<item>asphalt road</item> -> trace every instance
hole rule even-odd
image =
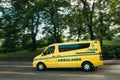
[[[84,72],[80,69],[49,69],[46,71],[36,71],[36,70],[32,68],[31,63],[32,62],[0,62],[0,80],[120,80],[120,64],[109,64],[99,67],[96,71],[90,72]]]

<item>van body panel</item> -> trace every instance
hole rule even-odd
[[[41,62],[45,64],[47,68],[80,68],[83,62],[88,61],[94,65],[94,67],[100,66],[103,65],[102,59],[101,61],[100,58],[101,49],[99,41],[82,41],[80,42],[73,42],[65,43],[53,44],[47,47],[41,55],[38,55],[38,56],[34,58],[33,65],[34,68],[36,68],[38,63]],[[52,53],[51,55],[52,48],[53,49],[54,49]]]

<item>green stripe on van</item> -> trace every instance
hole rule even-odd
[[[60,58],[69,57],[80,56],[88,56],[95,55],[99,55],[96,53],[81,53],[79,54],[70,55],[62,56],[57,57]]]
[[[42,58],[34,59],[37,60],[43,60],[47,59],[60,58],[70,57],[81,56],[89,56],[96,55],[100,55],[97,53],[91,52],[93,53],[77,53],[73,55],[68,55],[55,57]]]

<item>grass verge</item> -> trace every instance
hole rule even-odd
[[[44,49],[45,48],[41,48],[35,51],[25,50],[11,53],[1,53],[0,56],[0,60],[3,61],[9,61],[7,60],[12,61],[32,61],[34,57],[40,54],[41,54],[41,53]]]

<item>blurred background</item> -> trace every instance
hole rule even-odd
[[[72,41],[93,40],[98,40],[100,41],[103,55],[103,59],[120,59],[120,0],[0,0],[0,60],[31,60],[37,55],[41,53],[46,47],[47,46],[54,43],[58,43]]]

